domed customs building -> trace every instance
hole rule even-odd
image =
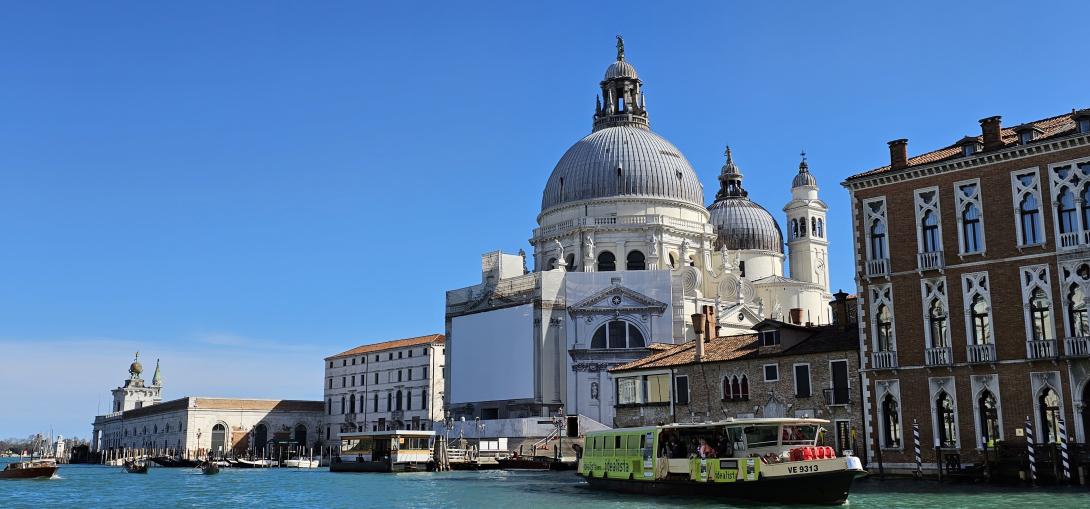
[[[446,292],[447,371],[445,402],[456,427],[483,421],[482,430],[465,429],[466,436],[521,438],[547,435],[553,424],[543,417],[565,415],[567,427],[578,426],[578,434],[600,425],[612,426],[615,391],[606,369],[648,355],[657,343],[681,343],[695,338],[689,316],[713,306],[720,335],[750,332],[755,325],[769,319],[799,324],[831,322],[825,229],[826,206],[818,197],[818,185],[804,158],[792,182],[791,199],[785,207],[785,230],[766,208],[749,199],[742,172],[728,147],[718,179],[720,188],[709,206],[696,171],[677,147],[652,131],[642,82],[618,38],[617,59],[606,69],[594,113],[592,131],[563,154],[546,181],[538,223],[529,240],[533,253],[485,253],[480,284]],[[788,257],[792,268],[789,277],[783,270]]]

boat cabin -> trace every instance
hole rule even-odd
[[[436,432],[424,430],[390,430],[385,431],[340,433],[341,444],[339,457],[335,457],[330,467],[331,471],[365,471],[388,472],[426,470],[434,463],[432,450]]]

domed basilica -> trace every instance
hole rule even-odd
[[[569,148],[553,169],[545,185],[537,227],[529,238],[533,255],[491,252],[483,255],[481,283],[447,292],[446,322],[448,375],[446,401],[453,415],[486,420],[526,420],[523,432],[539,417],[561,414],[611,426],[615,391],[606,369],[649,354],[653,343],[678,343],[694,339],[690,315],[713,307],[719,336],[749,332],[765,319],[800,324],[831,322],[825,224],[827,207],[818,196],[818,185],[804,157],[793,179],[785,211],[786,259],[784,232],[770,211],[748,198],[742,171],[727,147],[714,201],[706,205],[703,187],[692,165],[673,144],[651,130],[643,84],[634,66],[626,59],[622,40],[618,36],[617,55],[602,79],[591,133]]]

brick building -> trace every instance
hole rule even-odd
[[[862,430],[861,385],[858,379],[858,339],[855,323],[817,326],[801,326],[767,319],[757,325],[753,334],[724,336],[706,340],[700,352],[696,340],[676,345],[656,345],[652,355],[609,369],[617,402],[613,425],[619,427],[654,425],[666,423],[714,421],[732,417],[815,417],[831,420],[825,441],[840,451],[864,445],[855,441],[855,430]],[[855,302],[840,292],[833,306],[839,316],[850,316],[846,309]]]
[[[1060,416],[1066,420],[1071,439],[1085,442],[1090,424],[1086,404],[1090,399],[1090,346],[1085,296],[1090,290],[1090,110],[1081,110],[1004,129],[998,116],[981,120],[981,136],[968,136],[947,147],[909,158],[906,139],[889,142],[891,164],[850,177],[843,183],[851,195],[860,324],[860,349],[866,395],[868,452],[879,446],[887,468],[913,463],[911,423],[918,420],[925,452],[939,446],[960,453],[964,462],[979,461],[984,445],[996,441],[1023,442],[1022,429],[1028,415],[1034,426],[1037,442],[1056,442]]]

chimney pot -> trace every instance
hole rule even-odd
[[[984,151],[994,150],[1003,147],[1001,135],[1001,116],[992,116],[979,120],[982,129],[983,141]]]
[[[890,165],[892,169],[900,169],[907,166],[907,139],[899,139],[888,142],[890,153]]]

